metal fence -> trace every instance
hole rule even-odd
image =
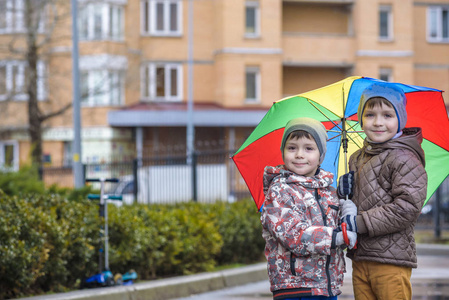
[[[191,158],[184,155],[153,156],[129,161],[90,163],[84,165],[84,178],[119,178],[119,183],[105,183],[106,192],[112,194],[118,194],[123,196],[123,203],[130,204],[137,202],[146,204],[155,203],[170,203],[192,201],[204,202],[225,201],[231,202],[251,196],[243,179],[230,158],[234,151],[222,151],[195,152]],[[73,179],[70,168],[44,168],[43,174],[44,180],[47,184],[57,184],[61,186],[71,186]],[[99,188],[99,184],[92,183],[93,188]]]
[[[230,157],[235,151],[219,151],[196,152],[190,160],[186,155],[171,155],[147,157],[137,160],[95,163],[84,164],[85,178],[119,178],[119,183],[105,183],[106,193],[122,195],[124,204],[141,203],[149,204],[154,203],[170,203],[192,201],[204,202],[225,201],[231,202],[251,197],[247,187],[244,181]],[[449,229],[449,178],[447,178],[423,209],[418,221],[417,228],[432,229]],[[68,167],[61,168],[45,168],[43,173],[44,181],[48,184],[56,183],[60,186],[73,187],[72,169]],[[99,188],[99,184],[93,183],[93,188]]]

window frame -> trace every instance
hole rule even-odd
[[[80,41],[107,41],[124,42],[124,19],[125,17],[123,5],[105,2],[87,2],[80,5],[78,9],[79,18],[78,27]]]
[[[73,141],[69,140],[71,141],[64,141],[63,144],[63,166],[70,167],[68,166],[73,166]]]
[[[245,69],[245,103],[249,103],[252,104],[256,103],[257,104],[261,102],[261,80],[260,67],[256,66],[247,66]],[[248,96],[249,92],[248,87],[249,89],[248,75],[254,75],[254,98],[249,98]]]
[[[183,66],[179,63],[152,62],[144,64],[141,68],[141,99],[145,101],[156,102],[181,102],[183,97]],[[158,68],[164,68],[164,90],[165,92],[164,96],[157,96],[157,76],[156,72]],[[175,95],[172,95],[168,92],[171,91],[173,87],[172,82],[170,75],[172,70],[176,70],[176,91]]]
[[[141,34],[144,36],[181,37],[183,33],[183,17],[182,0],[141,0]],[[170,27],[171,21],[172,19],[170,15],[170,6],[175,4],[176,8],[176,22],[177,26],[176,30],[171,30]],[[157,29],[157,21],[159,20],[156,15],[157,13],[157,5],[162,5],[163,15],[163,26],[162,30]]]
[[[26,82],[26,62],[19,60],[4,60],[0,62],[0,68],[5,68],[5,77],[4,81],[6,94],[0,94],[0,101],[4,101],[10,99],[17,101],[28,101],[28,96]],[[47,71],[45,63],[42,61],[37,61],[37,97],[38,101],[44,101],[47,96],[47,92],[46,75]]]
[[[426,37],[428,42],[433,43],[449,43],[449,5],[431,5],[427,7],[426,33]],[[446,25],[446,33],[447,37],[444,37],[443,14],[445,11],[448,19]],[[433,28],[432,22],[436,22],[435,26],[436,34],[433,38]],[[436,19],[432,18],[432,13],[436,13]]]
[[[0,170],[5,171],[18,171],[19,167],[19,145],[18,141],[14,140],[2,140],[4,141],[0,141]],[[5,146],[13,146],[13,159],[12,166],[10,167],[6,167],[5,164]]]
[[[389,82],[392,82],[393,80],[393,72],[392,68],[380,68],[379,71],[379,79],[382,80]],[[383,79],[383,77],[387,77],[387,80]]]
[[[378,35],[379,41],[383,41],[388,42],[393,40],[394,38],[393,31],[394,33],[394,24],[392,6],[390,5],[380,4],[382,5],[379,5],[378,17],[379,25],[378,29],[379,29]],[[387,26],[386,31],[387,29],[387,35],[385,36],[382,35],[382,30],[381,25],[382,27],[381,20],[381,14],[386,12],[387,16]]]
[[[4,22],[0,25],[5,25],[2,27],[0,27],[0,34],[23,33],[26,31],[26,28],[24,16],[25,4],[25,0],[4,0],[5,5],[5,9],[0,9],[0,18]],[[41,12],[41,14],[39,18],[39,22],[37,28],[38,33],[42,33],[45,32],[45,24],[47,17],[46,6]]]
[[[125,101],[125,71],[120,69],[95,69],[81,70],[80,79],[80,87],[82,96],[81,105],[85,107],[96,107],[119,106],[123,106]],[[114,98],[114,95],[118,97]]]
[[[252,0],[248,0],[246,1],[245,2],[245,37],[248,38],[255,38],[260,37],[260,6],[259,1]],[[254,32],[252,32],[248,31],[248,27],[247,25],[248,21],[248,17],[247,12],[248,14],[248,9],[253,9],[254,11],[254,25],[253,23]]]

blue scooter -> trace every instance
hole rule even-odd
[[[86,182],[100,182],[100,195],[94,194],[89,194],[88,197],[89,200],[100,200],[99,205],[99,215],[104,218],[105,223],[104,227],[104,231],[105,251],[102,249],[100,249],[99,262],[99,273],[84,279],[81,284],[81,288],[85,288],[104,287],[113,286],[118,284],[122,284],[123,280],[121,275],[117,274],[115,278],[109,269],[108,244],[108,226],[107,203],[107,199],[116,200],[122,200],[122,196],[108,195],[104,195],[104,182],[112,182],[116,183],[120,180],[113,178],[108,179],[102,178],[98,179],[86,179]],[[103,266],[103,251],[104,253],[104,269]]]

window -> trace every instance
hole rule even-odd
[[[260,75],[259,68],[257,67],[247,67],[246,70],[246,92],[245,101],[249,103],[258,102],[260,102],[260,91],[259,93],[260,87]]]
[[[180,64],[172,63],[151,63],[142,67],[142,98],[151,101],[181,101],[182,97],[182,67]]]
[[[393,30],[392,13],[391,6],[389,5],[381,5],[379,8],[379,39],[382,41],[391,41],[393,38]]]
[[[19,166],[19,155],[18,142],[16,141],[0,141],[0,170],[5,171],[17,171]]]
[[[82,104],[88,106],[117,106],[123,104],[124,94],[124,72],[119,70],[90,70],[86,71],[82,71],[80,77],[80,81],[82,100]]]
[[[393,80],[392,77],[392,69],[390,68],[380,68],[379,73],[379,79],[384,81],[391,82]]]
[[[28,100],[27,88],[28,80],[27,74],[29,73],[26,69],[26,62],[22,61],[0,61],[0,100],[12,99],[15,100]],[[41,62],[38,62],[37,67],[37,96],[38,100],[44,100],[46,96],[46,82],[45,78],[46,72],[45,64]]]
[[[32,23],[33,28],[37,28],[38,32],[43,32],[45,28],[46,6],[46,0],[35,0],[31,1],[21,0],[0,0],[0,34],[4,33],[25,32],[26,25],[24,15],[26,9],[26,5],[29,5],[28,11],[30,12],[30,19]]]
[[[8,92],[7,85],[7,69],[6,65],[0,65],[0,97],[5,96],[6,96]]]
[[[12,24],[8,26],[8,21],[6,20],[10,19],[7,17],[7,3],[6,1],[2,1],[0,0],[0,30],[3,31],[7,31],[8,29],[8,27],[12,27]]]
[[[63,145],[63,166],[72,166],[73,164],[73,155],[72,151],[73,143],[72,141],[65,141]]]
[[[428,8],[427,15],[427,40],[431,42],[449,42],[449,6],[432,6]]]
[[[123,7],[118,5],[114,5],[110,3],[90,2],[79,6],[79,34],[80,40],[107,40],[122,41],[124,38],[124,20]]]
[[[248,37],[258,37],[259,35],[259,2],[257,1],[246,1],[245,6],[245,15],[246,19],[245,24],[245,36]]]
[[[141,25],[143,34],[147,34],[161,36],[180,36],[182,33],[182,0],[143,0],[141,3],[142,21]]]

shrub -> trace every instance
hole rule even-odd
[[[22,195],[35,194],[45,194],[45,187],[43,182],[39,180],[37,169],[32,167],[23,167],[17,172],[0,172],[0,189],[7,195],[13,196],[14,195],[18,196]]]
[[[251,199],[245,200],[229,204],[221,203],[216,203],[211,208],[216,212],[219,231],[223,239],[224,244],[217,258],[218,264],[243,263],[252,263],[261,261],[263,258],[263,250],[265,245],[265,241],[262,237],[262,229],[260,221],[260,214],[257,210],[256,206]]]
[[[209,271],[220,265],[235,263],[249,263],[260,260],[264,244],[261,235],[259,216],[252,201],[248,200],[230,204],[225,203],[203,204],[190,202],[174,205],[138,205],[118,207],[108,204],[109,222],[109,260],[111,272],[124,273],[132,269],[136,271],[140,280]],[[0,219],[0,299],[52,292],[61,292],[76,288],[83,277],[94,275],[99,271],[99,249],[103,247],[104,240],[99,236],[105,220],[99,217],[97,204],[86,199],[88,189],[76,191],[49,189],[42,194],[34,193],[9,196],[0,190],[0,211],[2,215]]]
[[[133,268],[141,278],[149,279],[161,276],[187,274],[211,270],[216,264],[214,259],[221,249],[221,237],[215,223],[210,221],[210,217],[204,214],[199,205],[191,204],[180,207],[156,205],[149,206],[139,205],[119,209],[112,206],[110,215],[111,227],[110,242],[114,245],[111,250],[111,266],[124,271]]]
[[[25,295],[31,293],[40,293],[50,291],[63,291],[74,286],[77,278],[88,272],[92,271],[96,265],[91,263],[94,254],[93,237],[98,231],[96,230],[98,222],[87,203],[64,200],[59,195],[49,196],[37,196],[21,198],[8,196],[0,191],[0,208],[2,215],[0,219],[0,298]]]

